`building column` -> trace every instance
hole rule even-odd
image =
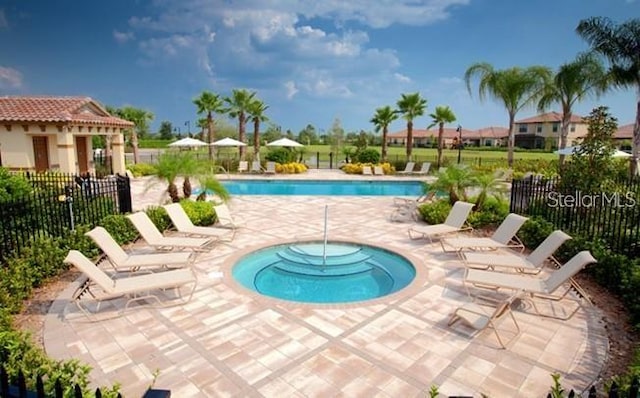
[[[114,173],[123,175],[126,173],[125,160],[125,154],[124,135],[121,133],[119,133],[112,136],[111,144],[112,148],[112,167]]]
[[[75,149],[74,137],[71,131],[72,127],[64,127],[62,133],[57,134],[57,142],[58,160],[60,171],[64,173],[77,174],[77,165]]]

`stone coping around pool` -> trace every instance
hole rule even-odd
[[[419,259],[410,253],[400,253],[393,247],[375,242],[341,236],[333,237],[328,241],[332,243],[353,244],[359,244],[385,250],[405,259],[414,267],[416,273],[414,279],[404,288],[396,292],[381,297],[363,301],[344,303],[310,303],[290,301],[267,296],[246,288],[236,281],[232,274],[233,267],[242,258],[254,252],[274,246],[283,246],[291,244],[297,244],[322,242],[322,238],[307,237],[300,237],[288,241],[276,240],[245,248],[237,251],[224,261],[221,267],[224,282],[238,293],[247,295],[265,304],[275,304],[284,306],[288,308],[346,309],[390,303],[402,298],[416,294],[428,281],[428,271],[426,265]]]

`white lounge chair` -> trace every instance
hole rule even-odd
[[[261,173],[264,171],[260,163],[260,161],[254,161],[252,162],[251,171],[253,173]]]
[[[146,270],[158,268],[181,268],[189,265],[194,261],[193,252],[156,253],[144,254],[127,254],[122,248],[103,227],[98,226],[84,234],[91,238],[102,251],[113,268],[116,272],[129,271],[133,272],[141,270]]]
[[[402,197],[393,197],[394,202],[393,205],[397,207],[403,207],[408,205],[412,205],[432,202],[435,197],[436,191],[430,191],[416,198]]]
[[[268,162],[267,162],[265,171],[263,172],[266,174],[276,174],[276,162],[270,161]]]
[[[362,174],[365,175],[372,175],[372,170],[371,166],[365,165],[364,165],[362,170]]]
[[[579,307],[579,299],[572,300],[578,304],[574,310],[563,316],[554,314],[546,314],[539,311],[534,298],[538,298],[557,301],[567,297],[572,288],[576,289],[580,295],[588,299],[580,287],[572,278],[588,264],[598,262],[588,251],[581,251],[567,262],[544,279],[534,276],[504,273],[494,271],[473,269],[467,269],[464,281],[465,286],[470,294],[468,289],[470,285],[481,288],[490,289],[507,289],[517,291],[523,291],[528,297],[535,312],[541,316],[563,319],[570,319]],[[567,285],[563,293],[555,293],[562,288],[563,283]]]
[[[417,225],[409,228],[408,233],[411,239],[427,238],[432,244],[433,238],[439,238],[445,235],[473,229],[469,226],[465,226],[468,217],[474,205],[471,203],[461,201],[457,201],[453,206],[446,219],[442,224],[429,225],[421,226]]]
[[[240,227],[240,224],[236,221],[232,215],[230,210],[226,204],[222,203],[212,206],[214,207],[214,211],[216,215],[217,220],[215,225],[223,228],[227,228],[236,229]]]
[[[429,172],[431,164],[430,162],[426,162],[422,163],[420,170],[413,173],[413,174],[422,175],[427,175]]]
[[[98,303],[95,310],[99,311],[101,302],[127,295],[128,299],[123,310],[127,310],[133,302],[149,299],[155,300],[158,304],[162,304],[160,297],[165,289],[175,289],[177,296],[181,298],[183,303],[190,300],[197,285],[197,279],[191,268],[177,269],[163,272],[135,275],[115,280],[99,268],[81,252],[71,249],[63,262],[73,265],[88,278],[74,291],[73,298],[79,309],[91,319],[92,312],[83,303],[90,298]],[[180,287],[191,285],[188,295],[183,297]],[[91,290],[96,285],[100,288],[101,292]]]
[[[200,251],[209,251],[208,246],[215,240],[200,238],[178,237],[164,237],[144,211],[131,214],[127,215],[127,217],[138,231],[147,244],[160,250],[189,249]]]
[[[415,162],[407,162],[407,163],[404,170],[400,171],[397,171],[397,174],[410,174],[412,173],[415,166]]]
[[[177,231],[190,237],[197,237],[214,238],[217,240],[232,241],[235,234],[235,231],[224,228],[198,226],[194,225],[180,203],[174,203],[163,206]]]
[[[373,175],[384,175],[384,172],[382,167],[380,166],[374,166],[373,169]]]
[[[556,230],[547,237],[535,250],[525,257],[514,254],[500,254],[471,252],[463,253],[463,259],[466,266],[472,268],[485,269],[512,270],[523,273],[536,274],[540,272],[543,268],[546,260],[549,259],[559,266],[559,262],[553,257],[553,253],[565,242],[572,238],[561,230]]]
[[[529,218],[512,213],[506,217],[495,231],[491,237],[476,237],[446,238],[441,240],[442,249],[446,252],[454,252],[460,254],[465,250],[494,250],[500,248],[510,248],[523,250],[524,246],[516,235],[517,232]]]
[[[249,170],[249,166],[247,161],[239,161],[238,170],[239,173],[248,172]]]
[[[519,326],[511,310],[514,301],[519,297],[518,292],[506,299],[497,301],[494,306],[489,306],[481,305],[475,302],[467,303],[455,310],[447,324],[450,326],[459,321],[467,326],[476,330],[476,332],[480,332],[486,329],[493,329],[499,344],[503,348],[507,348],[498,332],[498,326],[505,317],[509,316],[516,328],[514,339],[519,334],[520,330]]]

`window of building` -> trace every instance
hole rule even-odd
[[[527,125],[525,124],[520,124],[518,128],[518,132],[521,133],[526,133],[527,131]]]
[[[571,132],[575,132],[576,128],[575,124],[571,124],[570,126],[570,130]]]
[[[552,128],[553,133],[558,132],[559,127],[559,123],[553,123]]]
[[[536,126],[536,131],[537,133],[541,133],[542,131],[542,123],[537,123]]]

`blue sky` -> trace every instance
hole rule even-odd
[[[156,116],[151,128],[155,130],[163,119],[186,131],[185,121],[190,120],[193,132],[197,115],[192,100],[205,89],[228,96],[233,88],[248,88],[269,105],[267,116],[276,124],[297,133],[308,124],[327,131],[337,117],[347,131],[373,130],[369,121],[377,107],[395,104],[401,94],[419,91],[428,101],[427,114],[438,105],[449,105],[458,117],[458,123],[469,129],[508,125],[507,112],[493,100],[480,101],[475,90],[470,96],[463,81],[464,71],[475,62],[488,62],[500,69],[515,66],[545,65],[555,69],[589,47],[574,31],[579,20],[592,16],[607,16],[618,22],[640,15],[640,0],[546,0],[528,1],[506,0],[180,0],[113,0],[104,2],[71,0],[5,0],[0,6],[0,95],[85,95],[111,106],[131,105],[151,111]],[[597,100],[590,99],[576,106],[576,112],[586,116],[595,105],[607,105],[622,126],[633,121],[635,110],[634,90],[616,90]],[[415,120],[416,128],[424,128],[431,122],[427,116]],[[517,115],[518,119],[535,115],[535,109],[525,109]],[[397,121],[391,127],[392,131],[403,129],[405,122]]]

